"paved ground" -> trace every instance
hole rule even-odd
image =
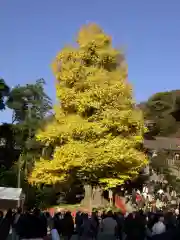
[[[104,236],[99,235],[98,240],[101,240],[108,239],[103,237]],[[78,240],[77,235],[72,235],[74,236],[70,239],[73,240],[77,240],[77,238]],[[11,236],[10,234],[7,240],[12,240]],[[112,240],[112,239],[111,238],[111,240]]]

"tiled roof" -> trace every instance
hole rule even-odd
[[[22,188],[12,188],[0,187],[0,200],[4,199],[5,200],[19,200],[22,196]]]
[[[144,146],[146,149],[161,150],[167,150],[180,151],[180,138],[176,138],[160,137],[155,137],[154,140],[146,140],[145,138],[144,142]]]

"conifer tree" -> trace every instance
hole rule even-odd
[[[66,47],[58,54],[52,65],[53,71],[56,78],[56,96],[59,101],[55,108],[55,120],[47,125],[45,129],[37,134],[37,139],[45,145],[47,149],[51,149],[51,155],[44,154],[41,159],[37,160],[29,181],[34,184],[47,184],[64,183],[75,177],[85,181],[89,183],[102,184],[107,187],[114,187],[137,175],[140,169],[144,167],[147,162],[146,157],[142,149],[142,145],[144,129],[144,125],[142,112],[136,108],[135,102],[132,95],[132,88],[128,81],[127,68],[123,54],[112,46],[111,37],[105,34],[103,30],[95,24],[90,24],[82,27],[78,34],[76,47]]]

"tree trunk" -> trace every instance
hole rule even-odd
[[[102,194],[103,192],[101,188],[99,187],[94,187],[93,189],[92,200],[92,204],[94,208],[99,207],[103,205],[103,199]]]
[[[92,209],[92,187],[89,185],[84,185],[85,193],[84,199],[81,201],[82,208],[83,206],[84,208],[89,210],[90,212]]]
[[[108,201],[103,198],[102,193],[103,195],[103,191],[100,187],[96,187],[92,188],[90,185],[86,185],[84,186],[85,192],[85,196],[81,203],[81,205],[85,208],[89,209],[91,212],[92,208],[97,208],[102,207],[108,204]]]

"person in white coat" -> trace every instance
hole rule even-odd
[[[152,235],[158,235],[164,233],[166,231],[166,227],[164,223],[164,217],[163,216],[159,217],[159,218],[158,222],[155,223],[152,228]]]

